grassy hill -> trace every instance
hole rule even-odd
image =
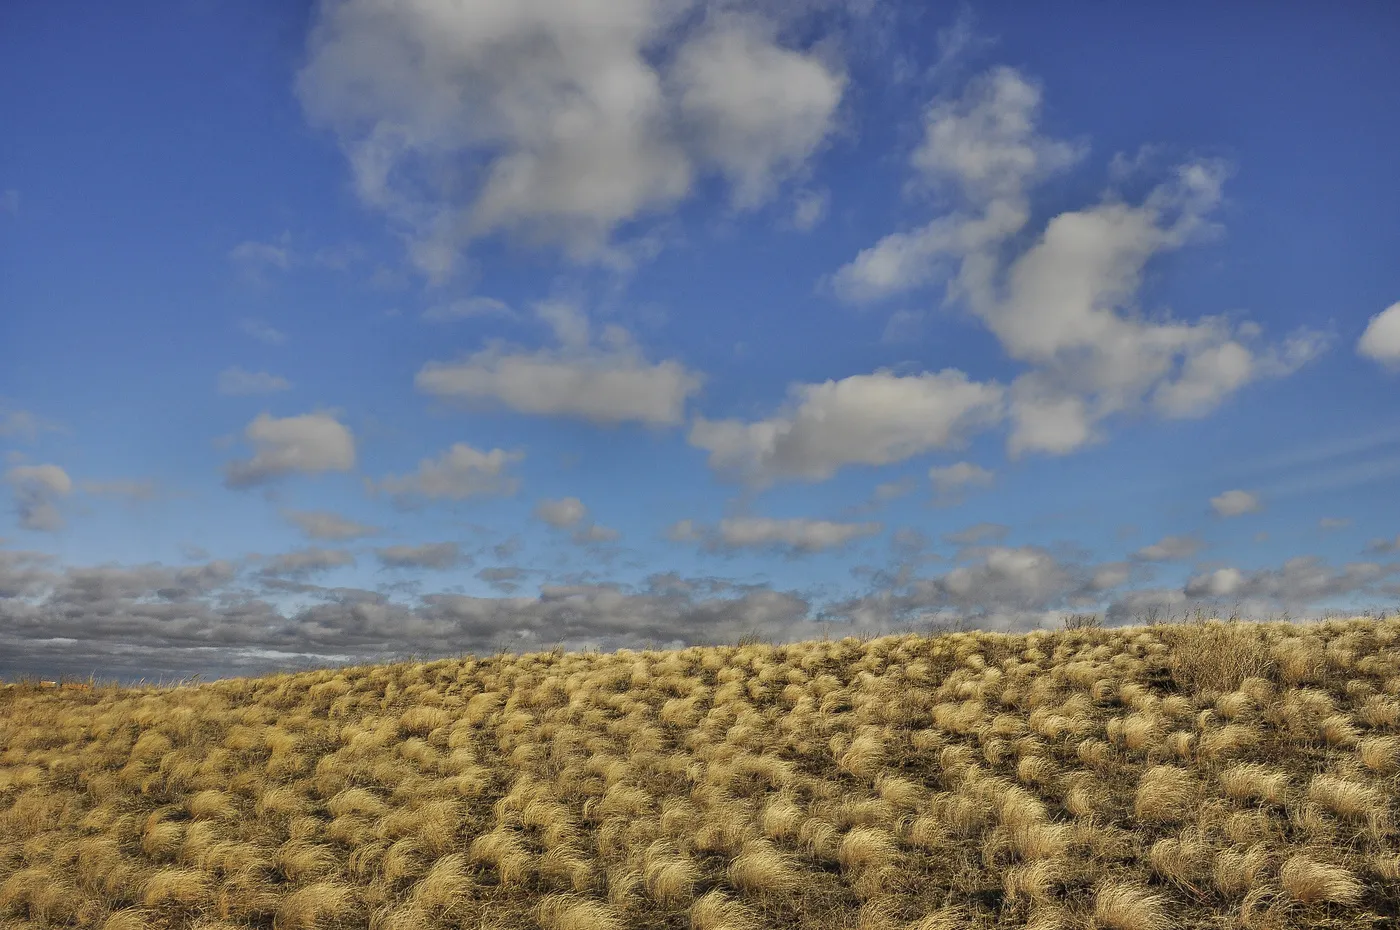
[[[1013,634],[970,633],[606,654],[548,653],[321,670],[170,688],[23,684],[0,689],[0,927],[490,928],[730,930],[795,927],[912,930],[951,928],[1400,927],[1400,618],[1312,624],[1203,623]]]

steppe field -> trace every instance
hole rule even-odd
[[[0,926],[8,928],[544,928],[548,930],[801,928],[919,930],[965,928],[1400,928],[1400,617],[1305,624],[1196,622],[1104,629],[1089,623],[1019,635],[967,632],[615,653],[541,653],[309,671],[170,687],[24,682],[0,688]]]

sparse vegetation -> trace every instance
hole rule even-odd
[[[27,681],[0,689],[0,927],[19,928],[468,928],[761,930],[776,927],[930,930],[971,927],[1106,928],[1397,926],[1400,871],[1400,619],[1333,620],[1322,624],[1206,622],[1113,629],[1073,617],[1061,630],[1016,635],[962,631],[776,645],[749,638],[740,646],[596,654],[553,652],[321,670],[163,687]]]

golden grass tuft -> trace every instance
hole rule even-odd
[[[1157,765],[1148,769],[1140,778],[1134,802],[1134,811],[1137,817],[1146,821],[1163,823],[1178,822],[1190,817],[1200,791],[1199,781],[1190,770],[1170,765]]]
[[[1166,909],[1166,900],[1161,894],[1153,892],[1140,883],[1122,879],[1109,879],[1098,884],[1094,891],[1094,902],[1092,914],[1094,927],[1109,930],[1166,930],[1171,926]]]
[[[1218,777],[1224,794],[1231,799],[1255,801],[1278,805],[1285,804],[1290,780],[1288,773],[1261,763],[1238,763],[1222,770]]]
[[[1302,904],[1329,903],[1352,905],[1359,901],[1364,891],[1362,884],[1351,872],[1341,867],[1322,862],[1301,852],[1287,858],[1280,871],[1279,880],[1287,895]]]

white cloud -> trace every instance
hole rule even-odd
[[[1210,503],[1215,513],[1219,516],[1229,518],[1262,510],[1262,505],[1257,495],[1243,490],[1230,490],[1210,499]]]
[[[830,199],[829,194],[826,190],[816,191],[808,191],[800,192],[796,198],[791,222],[794,228],[802,232],[808,232],[821,222],[828,210]]]
[[[704,378],[675,360],[649,364],[621,327],[608,326],[602,334],[607,347],[591,347],[588,320],[569,304],[548,301],[537,306],[536,313],[550,324],[562,346],[559,350],[542,349],[535,352],[509,351],[497,342],[459,362],[427,362],[417,374],[414,385],[421,391],[445,399],[469,401],[493,400],[521,413],[575,417],[608,426],[634,420],[652,426],[671,426],[683,421],[685,400],[700,389]]]
[[[223,395],[236,396],[269,393],[290,389],[291,384],[286,378],[265,372],[250,372],[235,366],[222,371],[218,378],[218,392]]]
[[[1002,415],[1002,386],[970,382],[961,371],[952,370],[902,377],[885,370],[817,384],[791,385],[787,409],[768,419],[752,422],[695,418],[689,436],[690,445],[709,451],[709,464],[716,470],[733,471],[755,486],[763,486],[782,476],[821,482],[833,476],[841,467],[854,464],[883,465],[901,461],[931,449],[958,447],[967,431],[999,421]]]
[[[378,529],[350,520],[328,511],[302,511],[286,509],[282,511],[282,515],[297,526],[308,538],[331,540],[345,540],[376,534]]]
[[[355,465],[355,447],[351,431],[337,420],[335,414],[319,412],[277,419],[265,412],[258,415],[244,431],[245,439],[258,450],[252,459],[229,463],[226,467],[226,485],[231,488],[246,488],[292,472],[311,474],[333,471],[348,471]]]
[[[239,321],[239,328],[246,334],[257,340],[270,345],[280,345],[286,342],[286,334],[261,321],[250,319],[244,319]]]
[[[961,101],[936,100],[924,114],[924,139],[911,158],[912,165],[929,176],[952,178],[969,191],[992,199],[1020,196],[1027,184],[1072,166],[1087,154],[1087,147],[1036,135],[1035,125],[1042,103],[1042,90],[1011,67],[999,67],[970,83]]]
[[[481,452],[462,442],[454,444],[437,459],[421,459],[417,473],[404,476],[388,476],[379,484],[378,489],[396,496],[399,505],[406,505],[413,494],[428,498],[459,500],[482,495],[512,496],[519,486],[519,479],[505,474],[506,467],[524,459],[524,453],[494,449],[489,452]]]
[[[1087,147],[1045,138],[1035,129],[1041,100],[1040,89],[1010,68],[998,68],[971,83],[960,100],[936,100],[926,113],[925,138],[911,160],[924,185],[951,184],[967,206],[909,232],[892,232],[830,277],[837,295],[861,303],[947,278],[946,299],[961,302],[992,331],[1010,357],[1031,367],[1011,384],[1008,452],[1014,457],[1032,451],[1062,455],[1103,439],[1098,424],[1115,413],[1135,410],[1148,401],[1166,417],[1200,417],[1252,380],[1289,375],[1327,349],[1329,336],[1303,327],[1278,346],[1250,347],[1262,330],[1248,321],[1232,332],[1223,319],[1208,316],[1195,323],[1147,320],[1134,306],[1147,262],[1217,231],[1205,218],[1220,202],[1228,167],[1217,161],[1191,161],[1179,167],[1137,205],[1108,196],[1102,202],[1056,215],[1022,253],[1008,261],[1002,256],[1012,239],[1022,239],[1030,216],[1027,194],[1033,184],[1080,161]]]
[[[577,525],[585,516],[588,510],[577,497],[568,497],[557,500],[541,500],[534,509],[534,516],[553,527],[562,529]]]
[[[1396,302],[1371,318],[1362,336],[1358,341],[1356,348],[1357,353],[1391,368],[1400,368],[1400,302]]]
[[[363,201],[382,210],[410,236],[410,259],[435,282],[450,277],[464,243],[500,230],[539,244],[560,244],[574,262],[628,262],[609,240],[619,225],[672,207],[689,195],[700,172],[712,168],[730,179],[736,206],[752,206],[768,196],[774,183],[798,169],[827,135],[845,81],[838,69],[818,55],[778,46],[768,22],[754,15],[716,15],[696,21],[686,0],[548,0],[524,4],[503,0],[455,4],[433,1],[345,0],[320,6],[296,89],[310,122],[336,131]]]
[[[967,487],[990,487],[994,482],[994,473],[978,465],[963,461],[952,465],[930,468],[928,476],[940,497],[956,496]]]
[[[444,570],[471,562],[461,552],[458,544],[454,542],[443,542],[416,546],[398,545],[376,549],[376,554],[383,565],[387,567],[404,568],[421,568]]]
[[[1327,530],[1343,528],[1350,525],[1353,521],[1349,518],[1338,518],[1324,517],[1319,520],[1318,525],[1320,529]]]
[[[1166,536],[1156,543],[1139,549],[1135,554],[1136,558],[1143,561],[1176,561],[1189,558],[1201,549],[1202,541],[1190,536]]]
[[[756,17],[724,14],[711,17],[705,28],[679,48],[670,73],[681,117],[691,131],[695,153],[720,169],[732,182],[734,205],[752,208],[768,198],[777,179],[803,165],[828,134],[847,79],[815,56],[777,47],[772,25]]]
[[[878,534],[884,527],[879,522],[847,523],[799,518],[781,519],[758,517],[733,517],[722,519],[716,531],[707,532],[707,548],[761,548],[776,547],[804,553],[815,552],[838,547],[856,538]]]
[[[424,311],[421,318],[427,321],[442,322],[488,316],[512,316],[511,308],[504,302],[494,298],[479,296],[474,296],[436,305]]]
[[[55,503],[55,498],[65,497],[71,493],[73,485],[71,479],[62,467],[52,464],[19,465],[6,470],[5,479],[12,487],[17,515],[22,526],[30,530],[54,532],[64,527],[64,520]]]

